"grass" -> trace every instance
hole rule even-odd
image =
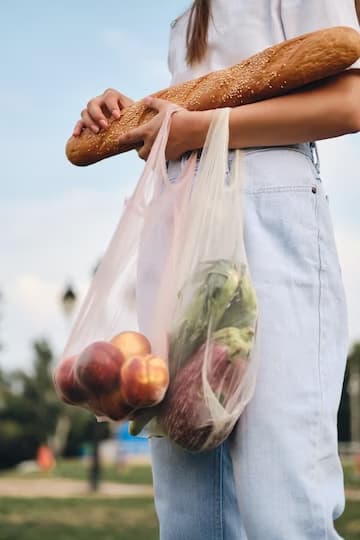
[[[345,540],[360,540],[360,502],[347,502],[346,509],[344,513],[336,522],[336,527],[340,535],[344,537]]]
[[[345,463],[347,464],[343,464],[343,467],[345,483],[347,487],[358,488],[360,489],[360,471],[356,469],[355,464],[353,463]]]
[[[50,472],[30,472],[26,473],[15,470],[13,470],[0,474],[0,476],[16,476],[24,478],[55,478],[59,477],[80,480],[87,480],[89,473],[89,464],[83,461],[73,459],[59,461],[54,469]],[[113,465],[103,465],[101,473],[101,477],[103,481],[116,482],[131,484],[152,484],[152,478],[150,465],[136,465],[126,464],[120,468]]]
[[[100,540],[158,540],[158,527],[152,499],[148,498],[140,499],[108,499],[93,497],[78,499],[20,499],[0,498],[0,540]],[[347,540],[360,540],[360,503],[348,502],[345,514],[337,522],[337,528],[340,534]]]
[[[20,499],[0,498],[0,540],[135,540],[158,540],[157,520],[154,510],[152,499],[125,499],[117,500],[96,498],[70,499]]]
[[[0,540],[100,540],[158,540],[158,527],[152,498],[132,498],[116,499],[92,496],[82,498],[47,499],[43,498],[30,499],[20,498],[0,498]],[[103,467],[103,480],[136,484],[151,484],[151,471],[149,465],[128,465],[121,469],[111,466]],[[45,478],[54,477],[80,479],[86,479],[88,465],[80,461],[66,460],[59,463],[55,470],[50,473],[23,473],[12,471],[1,475],[12,477]],[[360,502],[347,501],[345,513],[335,523],[340,535],[347,540],[360,540]],[[352,464],[344,464],[344,471],[347,487],[360,487],[360,481]]]

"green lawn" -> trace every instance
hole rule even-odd
[[[88,496],[83,498],[46,499],[0,498],[0,540],[158,540],[157,522],[152,498],[133,498],[119,499],[94,496]],[[133,465],[120,469],[113,466],[103,467],[103,480],[136,484],[151,484],[151,471],[148,465]],[[360,540],[360,502],[347,502],[345,514],[335,523],[339,532],[346,540]],[[49,477],[61,477],[79,479],[87,477],[87,465],[79,461],[69,460],[59,463],[56,469],[49,474],[39,473],[21,474],[22,477],[36,478]],[[360,486],[355,470],[350,464],[344,467],[347,485],[353,487]],[[20,476],[19,472],[11,471],[0,476],[16,477]]]
[[[338,519],[336,523],[336,527],[339,533],[343,536],[345,540],[360,540],[360,502],[347,502],[345,511],[343,515]]]
[[[112,465],[107,465],[102,467],[102,472],[101,476],[104,481],[117,482],[132,484],[151,484],[152,480],[151,469],[149,465],[132,465],[128,464],[120,468]],[[31,473],[20,473],[14,470],[0,474],[0,476],[19,476],[29,478],[46,478],[59,477],[75,479],[87,479],[88,475],[89,466],[86,462],[79,460],[72,459],[59,461],[53,471],[44,473],[33,472]]]
[[[0,540],[145,540],[158,540],[157,521],[151,499],[103,499],[99,498],[73,499],[22,499],[0,498]]]
[[[343,464],[345,483],[348,487],[360,488],[360,472],[356,471],[355,465],[350,463],[346,463],[348,464]]]
[[[92,497],[79,499],[22,499],[0,498],[0,540],[152,540],[158,540],[157,522],[152,500],[148,498],[144,499],[108,499]],[[341,535],[347,540],[360,540],[360,503],[348,503],[346,513],[338,520],[337,527]]]

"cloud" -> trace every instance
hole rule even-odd
[[[69,325],[62,310],[60,299],[64,286],[69,282],[73,283],[78,293],[80,302],[89,285],[93,269],[107,246],[121,214],[125,198],[132,192],[121,187],[111,195],[98,191],[72,190],[55,199],[38,200],[26,202],[13,201],[0,206],[0,230],[6,230],[8,234],[0,236],[0,251],[7,255],[2,258],[0,289],[4,295],[3,319],[1,323],[1,336],[7,348],[0,356],[0,363],[13,367],[29,365],[29,343],[36,337],[46,336],[51,340],[58,352],[64,347]]]

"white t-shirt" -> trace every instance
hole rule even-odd
[[[185,58],[186,52],[186,31],[190,8],[173,22],[170,35],[168,62],[172,85],[200,76],[212,71],[229,67],[266,48],[287,39],[309,32],[332,26],[350,26],[360,31],[355,8],[355,0],[211,0],[212,16],[210,20],[208,34],[208,46],[206,57],[199,63],[193,66],[187,66]],[[360,59],[351,68],[360,68]]]

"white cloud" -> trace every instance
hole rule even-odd
[[[73,283],[81,299],[89,284],[94,266],[102,255],[116,226],[123,208],[124,197],[129,195],[129,191],[125,192],[120,187],[111,197],[108,193],[75,190],[67,193],[57,199],[28,202],[14,202],[1,207],[0,216],[0,230],[6,230],[8,234],[0,236],[0,251],[7,256],[2,257],[0,290],[4,292],[5,302],[1,324],[1,336],[5,342],[6,350],[0,357],[0,363],[13,367],[29,365],[29,342],[37,337],[46,336],[53,342],[58,353],[64,346],[69,326],[62,311],[60,299],[64,287],[69,281]]]

